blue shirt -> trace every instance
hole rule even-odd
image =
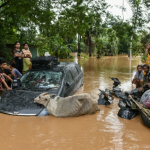
[[[22,75],[15,67],[14,71],[14,75],[15,73],[14,79],[17,79],[19,75],[21,78]]]

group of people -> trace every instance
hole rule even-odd
[[[4,86],[7,90],[11,90],[16,88],[19,87],[19,80],[22,75],[23,74],[27,71],[32,67],[32,65],[31,61],[32,55],[29,49],[28,44],[28,43],[23,43],[24,49],[21,50],[20,47],[20,43],[18,42],[15,43],[15,48],[13,52],[14,59],[8,65],[6,61],[7,60],[1,60],[0,63],[0,94],[3,90],[4,92]]]
[[[147,64],[142,65],[138,65],[137,67],[137,71],[132,82],[132,83],[136,85],[136,88],[139,88],[139,91],[144,92],[143,89],[144,91],[144,87],[147,87],[147,89],[150,89],[150,47],[148,50],[148,57],[146,63]]]

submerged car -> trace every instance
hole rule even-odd
[[[20,88],[10,91],[6,91],[2,96],[0,102],[0,112],[8,114],[14,115],[41,116],[46,115],[48,114],[46,110],[42,105],[34,103],[34,98],[41,94],[42,93],[46,92],[50,94],[54,94],[59,96],[61,97],[65,97],[70,96],[76,93],[78,89],[82,86],[84,82],[83,79],[83,73],[81,69],[78,64],[71,62],[61,62],[57,64],[47,68],[34,68],[25,73],[20,79]]]

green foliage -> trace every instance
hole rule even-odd
[[[130,47],[130,43],[131,37],[133,34],[135,35],[132,30],[132,27],[129,22],[121,22],[121,21],[120,19],[120,23],[119,20],[114,23],[116,24],[113,24],[112,29],[116,31],[116,35],[119,40],[118,43],[118,47],[117,45],[118,49],[118,53],[128,53]]]
[[[0,57],[4,57],[5,60],[10,61],[13,59],[13,55],[12,54],[11,49],[7,48],[4,42],[3,44],[1,41],[0,46],[0,55],[1,53]]]
[[[147,57],[147,55],[142,55],[141,57],[141,61],[144,63],[146,63]]]
[[[81,53],[81,57],[85,59],[89,58],[88,57],[88,55],[82,54]]]
[[[40,55],[44,55],[44,53],[48,51],[51,55],[55,55],[60,58],[71,58],[70,53],[78,50],[78,53],[85,52],[91,56],[97,53],[97,58],[101,57],[105,55],[116,55],[119,53],[128,53],[130,46],[131,38],[133,35],[132,48],[133,54],[137,55],[145,53],[145,44],[150,43],[150,39],[149,32],[146,32],[143,27],[149,20],[149,14],[148,9],[150,5],[149,0],[130,0],[128,1],[133,11],[133,15],[132,19],[124,22],[122,19],[109,13],[107,8],[111,7],[103,0],[95,0],[94,2],[89,0],[62,0],[58,1],[50,0],[4,0],[0,2],[0,54],[2,51],[4,56],[9,60],[11,56],[11,51],[6,48],[6,44],[14,44],[16,40],[22,43],[27,42],[33,45],[37,45],[38,49]],[[125,8],[120,7],[124,12]]]
[[[35,40],[37,41],[37,45],[38,51],[41,56],[43,56],[45,52],[49,52],[52,55],[54,55],[58,57],[59,58],[71,58],[71,56],[69,55],[71,52],[71,50],[69,49],[67,44],[65,44],[65,41],[59,36],[58,35],[50,37],[42,37],[41,35]]]
[[[87,50],[88,48],[84,42],[82,42],[80,43],[81,47],[81,51],[84,53],[87,53]]]

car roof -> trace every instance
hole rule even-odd
[[[48,70],[55,71],[59,71],[63,72],[65,69],[66,68],[67,68],[77,65],[75,62],[60,62],[56,65],[55,65],[48,69],[49,68],[45,69],[30,69],[33,70]]]

